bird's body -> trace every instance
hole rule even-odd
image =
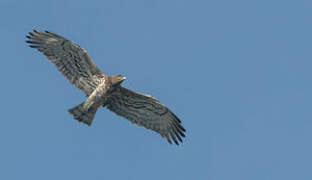
[[[184,136],[185,129],[182,127],[181,122],[171,111],[157,100],[151,96],[134,92],[121,86],[121,84],[126,78],[120,75],[112,76],[104,75],[95,65],[84,49],[59,35],[47,31],[43,32],[34,29],[34,32],[30,32],[26,42],[30,44],[30,47],[37,49],[45,55],[69,81],[84,92],[87,97],[85,101],[78,105],[68,111],[75,119],[90,126],[97,110],[101,106],[106,107],[118,115],[122,116],[136,124],[155,131],[167,139],[170,144],[172,139],[177,145],[179,140],[181,143]]]
[[[87,98],[84,102],[73,108],[69,110],[69,112],[73,117],[79,121],[86,123],[87,125],[91,125],[93,119],[96,112],[98,108],[99,107],[107,101],[108,93],[109,95],[108,91],[110,87],[107,77],[102,77],[99,84],[98,85],[94,90]]]
[[[99,82],[97,86],[84,102],[73,108],[69,110],[69,113],[76,119],[88,125],[91,125],[93,119],[98,107],[102,106],[106,104],[109,97],[115,89],[119,84],[115,84],[117,83],[121,83],[125,78],[121,76],[103,76],[103,77],[99,79]]]

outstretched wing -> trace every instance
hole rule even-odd
[[[118,115],[122,116],[134,123],[138,125],[157,132],[163,137],[167,138],[168,142],[171,144],[172,139],[178,146],[179,142],[177,141],[183,142],[181,136],[185,138],[185,130],[181,124],[181,122],[176,115],[171,112],[167,107],[163,105],[157,100],[151,96],[140,94],[119,86],[108,99],[107,104],[105,104],[108,109],[112,111]]]
[[[84,49],[68,40],[54,33],[47,31],[43,32],[36,30],[33,32],[29,32],[28,39],[26,42],[30,44],[30,47],[35,48],[41,52],[47,57],[49,61],[56,65],[57,69],[73,84],[80,89],[87,95],[91,94],[100,81],[100,77],[105,76],[96,66],[88,55]]]

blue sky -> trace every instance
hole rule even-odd
[[[237,0],[205,1],[168,0],[164,1],[148,0],[139,0],[81,1],[77,0],[33,1],[0,0],[1,42],[0,80],[2,83],[0,141],[0,179],[43,179],[47,180],[64,179],[144,179],[155,180],[164,179],[235,180],[312,179],[312,146],[311,142],[312,112],[312,71],[312,44],[311,1],[266,0],[258,1]],[[187,136],[184,144],[180,146],[170,145],[156,133],[134,125],[103,108],[98,111],[91,127],[86,126],[72,119],[66,110],[85,100],[84,94],[74,87],[37,51],[28,47],[24,41],[26,33],[35,28],[54,32],[66,37],[84,47],[101,70],[108,75],[119,74],[127,76],[124,86],[142,93],[151,94],[165,104],[179,116],[187,130]]]

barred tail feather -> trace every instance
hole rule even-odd
[[[76,106],[71,109],[68,110],[68,111],[73,117],[73,118],[90,126],[97,110],[97,108],[95,107],[90,107],[90,109],[86,109],[84,106],[84,103],[82,103]]]

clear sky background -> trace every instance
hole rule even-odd
[[[42,180],[71,179],[79,180],[94,179],[139,179],[158,180],[162,179],[197,180],[295,180],[312,180],[312,94],[312,20],[312,2],[308,0],[258,0],[209,0],[204,1],[190,0],[112,0],[82,1],[76,0],[34,1],[0,0],[1,59],[0,64],[1,98],[0,109],[1,115],[0,138],[0,180],[19,180],[23,179]],[[180,146],[170,145],[156,133],[134,125],[103,108],[98,111],[91,127],[86,126],[72,119],[67,110],[85,99],[83,93],[70,84],[42,54],[28,47],[25,42],[25,34],[35,28],[55,32],[77,43],[86,49],[91,57],[102,71],[109,75],[122,74],[128,77],[123,86],[137,91],[153,95],[178,115],[187,131],[185,142]]]

